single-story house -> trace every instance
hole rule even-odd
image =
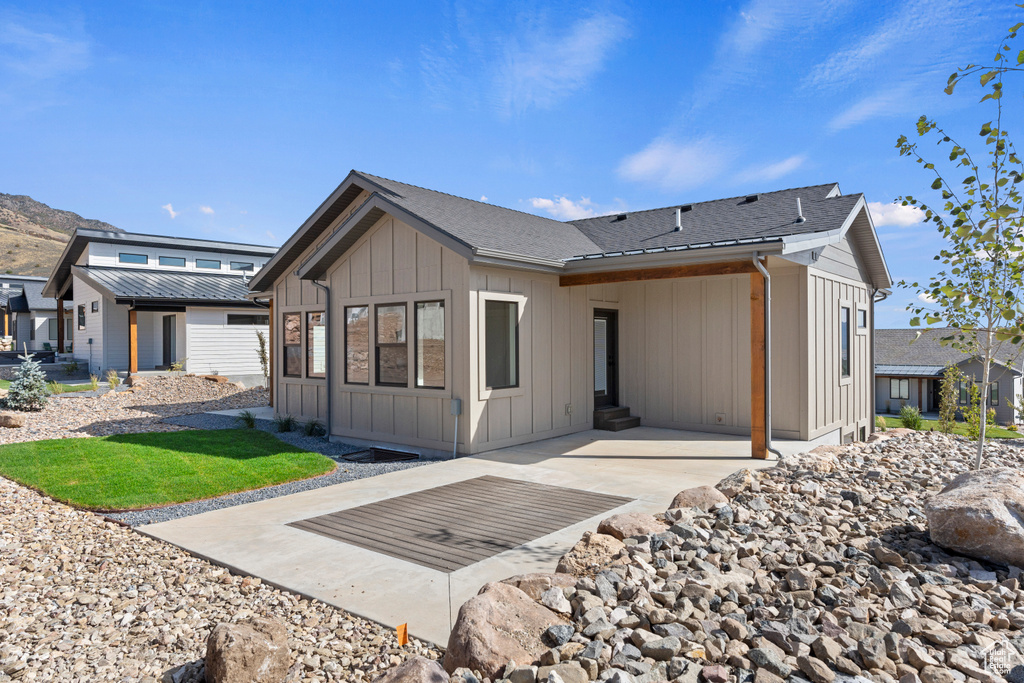
[[[3,318],[3,337],[9,337],[15,351],[59,351],[58,337],[57,300],[41,295],[47,278],[30,276],[2,275],[0,279],[0,308]],[[70,311],[65,308],[65,317],[70,316]],[[65,338],[70,342],[70,335]]]
[[[877,294],[892,284],[863,195],[843,195],[834,183],[564,222],[352,171],[248,284],[255,296],[272,306],[273,404],[277,413],[325,421],[333,438],[402,444],[414,448],[475,453],[598,427],[617,429],[636,424],[750,436],[753,457],[766,457],[771,436],[833,444],[865,438],[873,430],[873,305]]]
[[[956,334],[956,329],[943,328],[926,330],[902,329],[880,329],[875,331],[875,398],[876,412],[897,414],[904,405],[916,406],[921,412],[935,412],[939,411],[941,382],[947,365],[955,365],[968,380],[957,387],[958,406],[969,406],[969,382],[982,380],[984,361],[941,343],[941,339]],[[996,421],[1003,424],[1011,424],[1017,422],[1013,404],[1021,400],[1022,390],[1022,358],[1019,347],[1005,342],[999,349],[991,369],[988,405],[996,410]]]
[[[263,377],[258,355],[257,331],[268,332],[268,310],[248,297],[248,281],[277,251],[271,247],[195,239],[84,229],[76,230],[42,289],[44,295],[73,305],[72,333],[74,358],[98,375],[111,369],[131,373],[150,370],[166,370],[179,363],[186,372],[255,379]]]

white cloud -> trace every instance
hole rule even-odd
[[[644,149],[625,158],[620,164],[618,172],[621,177],[631,180],[656,184],[666,190],[675,191],[699,186],[720,175],[727,166],[733,155],[731,148],[710,138],[705,138],[687,142],[676,142],[663,137],[653,141]]]
[[[534,208],[543,210],[556,219],[564,221],[591,217],[597,215],[597,211],[591,200],[585,197],[576,202],[564,196],[557,196],[553,199],[543,198],[532,198],[528,200]]]
[[[896,202],[885,204],[878,202],[867,202],[868,208],[876,227],[891,226],[908,227],[923,222],[925,217],[922,210],[913,206],[905,206]]]
[[[618,15],[598,14],[576,21],[563,35],[553,35],[537,30],[528,35],[511,37],[506,42],[497,77],[501,106],[505,114],[518,114],[531,107],[547,108],[581,88],[602,68],[613,48],[628,36],[629,31],[627,21]]]
[[[209,206],[202,205],[198,208],[203,214],[210,215],[214,215],[214,209]]]
[[[756,181],[773,181],[778,179],[791,173],[804,165],[807,160],[806,155],[801,154],[791,156],[780,161],[762,166],[752,166],[739,174],[738,180],[745,182]]]
[[[834,133],[847,129],[871,119],[881,116],[897,114],[907,111],[908,104],[912,106],[918,106],[920,102],[904,97],[904,93],[901,89],[897,91],[886,91],[867,96],[861,99],[829,121],[828,126],[829,131]]]
[[[166,211],[171,219],[174,219],[178,214],[173,208],[172,204],[168,203],[160,207]]]
[[[488,200],[487,196],[482,194],[479,201],[483,202],[487,202]]]
[[[917,295],[918,300],[924,303],[929,304],[933,304],[937,302],[925,292],[922,292]]]

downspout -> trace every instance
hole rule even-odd
[[[876,288],[872,290],[870,318],[871,325],[870,334],[871,343],[870,348],[871,380],[871,397],[872,415],[870,432],[874,434],[876,430],[877,412],[876,398],[877,394],[877,380],[875,370],[875,329],[874,325],[875,315],[875,303],[884,301],[890,295],[886,292]],[[882,298],[877,298],[880,293]]]
[[[765,413],[766,449],[780,459],[784,457],[782,453],[772,447],[772,410],[771,337],[771,278],[768,271],[761,262],[759,254],[756,250],[752,258],[754,265],[762,275],[765,281],[765,379],[766,383],[765,392]]]
[[[316,280],[311,280],[312,284],[321,289],[325,295],[325,312],[324,314],[327,319],[325,326],[325,377],[327,392],[326,421],[326,438],[330,440],[332,433],[332,398],[333,394],[332,387],[332,351],[331,328],[331,295],[330,288],[326,285]]]

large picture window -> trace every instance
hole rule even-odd
[[[376,381],[377,385],[408,386],[408,351],[406,322],[407,308],[405,304],[376,305]]]
[[[364,306],[345,307],[345,354],[346,358],[345,381],[350,384],[369,384],[369,340],[368,307]]]
[[[284,376],[291,377],[300,377],[302,370],[301,325],[301,315],[297,313],[291,313],[283,315]]]
[[[326,369],[326,339],[325,314],[321,312],[308,312],[307,317],[307,364],[306,371],[307,377],[321,378],[325,377]]]
[[[905,378],[890,378],[890,399],[899,400],[909,400],[910,380]]]
[[[850,351],[850,318],[851,308],[843,305],[840,309],[840,358],[841,378],[849,378],[851,374]]]
[[[518,304],[512,301],[494,300],[485,300],[484,305],[485,323],[485,381],[487,389],[503,389],[518,387]]]
[[[443,301],[428,301],[415,303],[416,361],[416,386],[422,388],[445,388],[445,326]]]

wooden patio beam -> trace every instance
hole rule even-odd
[[[138,372],[138,345],[137,322],[137,311],[132,308],[129,312],[129,374],[134,374]]]
[[[750,273],[750,345],[751,367],[751,456],[756,459],[766,459],[768,455],[767,447],[766,412],[767,381],[766,374],[766,330],[765,281],[760,272]]]
[[[559,279],[560,287],[584,285],[694,277],[703,277],[720,275],[753,274],[758,272],[751,261],[728,261],[726,262],[708,263],[615,271],[607,271],[561,275]]]

